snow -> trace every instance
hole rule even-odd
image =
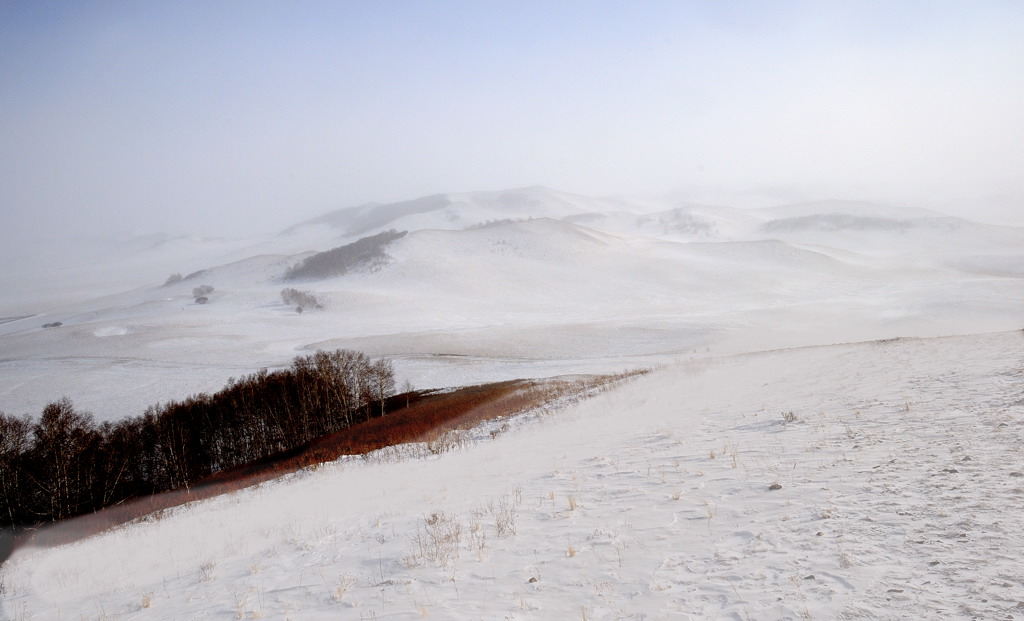
[[[393,358],[399,378],[420,388],[653,367],[658,371],[578,404],[532,414],[507,430],[488,428],[460,452],[427,457],[413,448],[341,461],[52,550],[23,550],[0,568],[0,615],[16,618],[466,618],[549,619],[684,618],[1024,618],[1020,505],[1024,467],[1018,456],[1024,409],[1024,229],[979,224],[926,211],[839,201],[750,210],[722,206],[595,199],[537,187],[497,192],[471,192],[342,210],[261,239],[147,237],[26,256],[0,273],[0,411],[34,414],[62,395],[103,421],[139,414],[149,405],[221,388],[230,377],[289,364],[294,356],[319,348],[348,347]],[[387,248],[389,259],[331,279],[287,284],[279,276],[303,257],[390,228],[410,231]],[[284,286],[314,291],[326,309],[298,314],[279,298]],[[458,548],[420,544],[458,528]],[[191,291],[200,284],[214,287],[208,304],[195,304]],[[169,274],[197,275],[164,287]]]
[[[939,218],[935,213],[837,201],[751,211],[704,205],[635,205],[623,200],[596,199],[540,188],[442,195],[391,205],[370,205],[337,212],[272,237],[250,240],[148,237],[75,252],[75,264],[64,270],[55,257],[1,274],[0,318],[25,318],[0,323],[0,411],[37,414],[46,403],[65,395],[103,421],[138,414],[150,405],[221,387],[229,378],[263,367],[282,368],[296,355],[317,347],[349,347],[395,358],[400,376],[423,388],[549,373],[604,372],[712,354],[903,336],[926,336],[1014,329],[1024,323],[1024,230]],[[355,240],[344,232],[351,226],[368,235],[394,226],[411,232],[385,249],[391,259],[332,279],[305,283],[282,282],[283,271],[311,253]],[[284,286],[312,290],[324,301],[325,310],[298,315],[279,298]],[[894,229],[833,226],[836,214],[906,224]],[[830,226],[765,228],[778,217],[817,218]],[[195,305],[190,291],[201,284],[215,287],[207,305]],[[200,274],[162,287],[170,273]],[[110,390],[110,378],[121,377],[129,390]],[[40,326],[57,320],[64,326],[46,331]]]
[[[1024,520],[1016,509],[1024,492],[1024,468],[1017,449],[1024,438],[1024,332],[845,344],[716,357],[669,366],[588,400],[545,413],[539,420],[439,457],[347,459],[52,550],[23,550],[3,567],[4,610],[20,618],[108,617],[150,619],[210,618],[413,619],[424,615],[448,619],[963,618],[1021,618],[1024,598],[1020,541]],[[458,545],[447,547],[443,536],[457,530]]]

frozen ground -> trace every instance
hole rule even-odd
[[[229,377],[280,364],[316,347],[351,347],[395,359],[399,376],[421,387],[654,366],[658,371],[598,396],[503,427],[484,428],[463,451],[427,457],[415,447],[342,461],[52,550],[22,550],[0,569],[0,616],[16,619],[413,619],[634,619],[943,618],[1024,619],[1024,521],[1018,509],[1024,497],[1024,333],[1024,231],[888,207],[836,201],[749,211],[702,205],[634,204],[532,189],[442,196],[338,211],[263,240],[145,238],[22,257],[0,273],[0,411],[33,414],[63,394],[102,420],[141,413],[147,405],[221,387]],[[327,280],[284,284],[280,275],[303,256],[392,228],[411,232],[387,248],[388,260]],[[327,308],[299,314],[279,300],[285,285],[315,291]],[[201,283],[216,287],[207,305],[194,304],[190,290]],[[203,274],[164,288],[169,273]]]
[[[484,430],[464,450],[439,456],[419,457],[415,451],[342,461],[56,549],[21,551],[1,569],[3,613],[13,619],[338,619],[871,619],[1024,618],[1024,460],[1024,333],[1018,332],[845,344],[712,357],[671,365],[578,404],[569,404],[493,437]]]

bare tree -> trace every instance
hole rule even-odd
[[[410,397],[415,390],[415,387],[408,378],[403,381],[401,388],[401,394],[405,395],[405,400],[406,408],[408,408],[410,404]]]
[[[26,509],[23,497],[25,485],[23,474],[27,453],[30,447],[31,420],[27,415],[21,418],[6,415],[0,412],[0,514],[3,518],[0,522],[14,524],[19,522]]]
[[[201,285],[193,288],[192,293],[196,303],[205,304],[208,300],[208,296],[214,291],[214,287],[210,285]]]
[[[33,429],[33,447],[30,472],[34,485],[33,493],[42,495],[48,519],[59,520],[78,514],[90,500],[87,491],[93,488],[95,471],[93,461],[99,437],[94,424],[92,415],[75,411],[69,399],[63,398],[59,401],[48,404]]]
[[[295,305],[297,313],[302,313],[305,308],[322,309],[323,306],[315,294],[309,291],[302,291],[292,288],[286,288],[281,291],[281,296],[284,303],[288,305]]]
[[[385,407],[387,398],[391,397],[395,392],[395,385],[394,370],[392,362],[388,359],[384,358],[380,358],[371,365],[371,378],[374,394],[374,398],[379,404],[381,417],[385,415]]]

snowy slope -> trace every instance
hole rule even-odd
[[[492,437],[484,431],[466,450],[437,457],[397,459],[392,452],[374,459],[341,461],[248,491],[231,494],[62,548],[20,551],[1,571],[4,613],[13,618],[219,619],[223,618],[360,619],[565,619],[1020,618],[1024,592],[1024,521],[1018,509],[1024,478],[1019,451],[1024,435],[1024,332],[848,344],[718,357],[672,365],[589,400],[548,413],[540,422]]]
[[[762,209],[588,198],[541,188],[456,194],[342,210],[261,239],[145,238],[68,249],[67,261],[44,249],[0,272],[0,411],[37,414],[46,403],[65,395],[101,420],[139,414],[150,404],[219,388],[232,376],[288,364],[293,356],[318,348],[350,347],[394,358],[399,377],[425,387],[661,365],[660,371],[509,433],[480,432],[481,443],[441,458],[347,460],[58,549],[23,551],[0,569],[0,618],[466,618],[550,619],[679,618],[1024,618],[1019,505],[1024,467],[1018,457],[1024,413],[1024,231],[918,211],[839,201]],[[328,279],[285,283],[284,271],[309,255],[391,228],[410,232],[386,247],[387,258]],[[315,292],[326,308],[300,314],[280,300],[284,286]],[[428,542],[446,528],[459,530],[458,547],[445,551]],[[207,305],[194,303],[192,288],[213,286]],[[163,286],[173,272],[188,277]]]

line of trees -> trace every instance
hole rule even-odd
[[[395,391],[394,371],[389,359],[370,360],[365,354],[349,349],[296,357],[289,369],[271,372],[264,370],[234,380],[215,394],[198,394],[181,401],[151,407],[142,416],[97,424],[91,414],[77,411],[66,397],[46,406],[38,419],[0,414],[0,526],[24,527],[92,512],[137,497],[188,487],[214,473],[299,447],[314,439],[384,414],[384,403]]]
[[[322,279],[342,275],[352,269],[381,260],[386,259],[385,248],[392,242],[406,235],[405,231],[400,232],[393,229],[375,235],[362,238],[349,244],[314,254],[288,269],[283,277],[285,281]]]

